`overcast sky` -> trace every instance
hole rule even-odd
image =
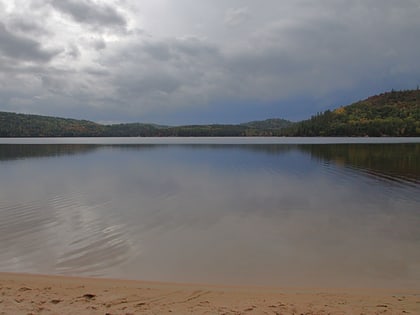
[[[392,89],[413,89],[420,83],[420,0],[206,0],[0,0],[0,110],[87,119],[102,122],[151,122],[167,124],[206,123],[233,123],[276,117],[294,120],[308,118],[314,113],[343,105]]]

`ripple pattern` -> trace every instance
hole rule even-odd
[[[2,252],[0,256],[0,266],[1,270],[21,271],[22,265],[25,271],[34,272],[48,271],[57,274],[72,274],[92,276],[106,275],[107,270],[121,264],[133,255],[131,242],[123,226],[112,224],[112,218],[101,218],[101,210],[110,205],[110,201],[87,206],[83,201],[87,198],[82,192],[74,192],[63,195],[55,195],[41,201],[29,201],[25,203],[9,204],[3,201],[0,205],[0,239],[2,246]],[[49,252],[50,257],[44,255]],[[45,253],[40,256],[36,253]]]

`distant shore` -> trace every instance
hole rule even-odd
[[[8,273],[0,273],[0,314],[7,314],[131,314],[287,314],[420,314],[420,290],[382,289],[285,288],[222,286],[149,282],[126,280],[87,278]]]
[[[383,93],[349,105],[315,114],[307,119],[295,122],[280,118],[270,118],[263,120],[255,120],[242,123],[215,123],[179,125],[175,126],[150,123],[131,123],[101,124],[93,121],[0,111],[0,137],[222,137],[267,136],[318,137],[316,136],[337,137],[347,136],[352,137],[416,137],[420,136],[420,90],[394,91]]]

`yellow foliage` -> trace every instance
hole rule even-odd
[[[345,112],[345,108],[343,107],[339,107],[341,108],[337,108],[334,112],[337,114],[344,114]]]

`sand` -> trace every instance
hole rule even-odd
[[[420,314],[420,290],[360,289],[325,289],[238,287],[183,284],[175,284],[122,280],[51,276],[7,273],[0,273],[0,314],[125,314],[282,314]]]

